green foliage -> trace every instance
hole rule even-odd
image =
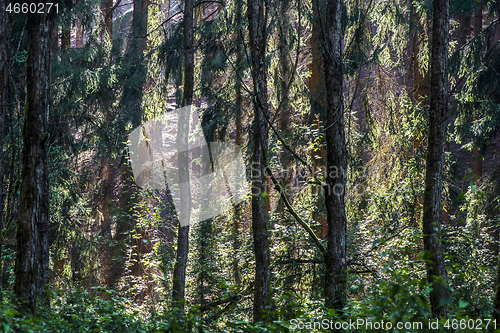
[[[344,0],[344,77],[348,165],[345,203],[348,217],[348,305],[342,314],[323,307],[323,258],[308,234],[288,214],[275,191],[265,191],[271,207],[269,217],[272,300],[266,323],[251,323],[255,267],[251,228],[251,207],[244,204],[222,216],[191,226],[186,292],[187,314],[183,316],[170,307],[171,280],[175,259],[177,218],[167,190],[144,191],[124,185],[133,183],[128,167],[125,137],[132,126],[176,107],[182,95],[183,63],[183,30],[181,16],[166,21],[164,3],[150,4],[148,48],[136,59],[129,38],[132,8],[123,2],[123,12],[115,11],[113,40],[100,33],[99,1],[67,2],[55,23],[59,32],[81,20],[85,33],[85,46],[60,51],[52,55],[48,154],[51,224],[51,269],[53,273],[50,307],[41,306],[35,318],[21,315],[18,302],[8,290],[12,287],[15,261],[15,223],[18,213],[22,142],[24,66],[28,52],[24,15],[13,16],[12,107],[5,117],[4,165],[6,202],[5,225],[2,232],[0,332],[291,332],[291,318],[314,324],[320,318],[337,321],[364,319],[374,321],[428,321],[430,314],[421,231],[422,202],[424,187],[428,109],[424,95],[415,97],[409,80],[413,57],[421,71],[427,72],[431,1]],[[492,229],[498,228],[499,174],[497,170],[481,183],[463,176],[455,156],[447,155],[444,200],[449,220],[442,233],[451,297],[449,301],[450,319],[490,317],[497,261]],[[240,121],[243,153],[247,158],[252,149],[252,80],[249,69],[246,1],[236,0],[218,4],[211,19],[203,16],[214,8],[199,6],[195,31],[196,101],[201,108],[202,127],[207,141],[235,141],[235,122]],[[320,156],[325,149],[323,117],[311,111],[310,64],[312,17],[312,1],[271,1],[269,5],[266,58],[271,118],[285,142],[300,156]],[[478,145],[483,153],[500,128],[500,44],[490,44],[494,25],[450,53],[450,77],[454,99],[450,139],[468,149]],[[268,164],[281,181],[290,173],[290,199],[297,214],[319,234],[324,220],[323,195],[302,164],[292,159],[274,132],[269,138]],[[471,13],[475,1],[452,1],[452,13]],[[120,277],[109,291],[104,287],[114,267],[121,267]],[[288,124],[277,125],[286,112]],[[120,235],[117,230],[126,223],[128,230]],[[418,45],[419,54],[408,54]],[[408,43],[417,34],[415,43]]]

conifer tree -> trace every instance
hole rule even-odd
[[[247,12],[249,28],[250,53],[253,88],[253,105],[254,109],[253,130],[252,172],[252,225],[255,259],[255,286],[253,310],[253,319],[257,322],[265,319],[265,313],[270,301],[270,264],[268,222],[265,196],[270,195],[266,191],[266,154],[268,146],[268,134],[269,128],[266,118],[269,118],[268,98],[267,91],[266,60],[268,2],[261,0],[249,0],[247,4]]]
[[[10,73],[11,45],[10,39],[11,33],[11,29],[10,18],[6,10],[2,10],[0,13],[0,59],[2,59],[0,62],[0,149],[0,228],[0,267],[2,267],[2,260],[1,256],[3,249],[3,239],[2,235],[4,227],[4,203],[3,186],[4,170],[3,166],[4,156],[3,148],[4,140],[4,131],[5,119],[9,106],[9,93]],[[5,8],[7,1],[3,0],[0,3],[0,8]]]
[[[431,86],[428,141],[423,214],[423,233],[427,272],[427,278],[433,289],[430,294],[432,314],[437,317],[444,317],[447,313],[445,302],[448,296],[447,274],[441,242],[441,217],[445,154],[444,150],[446,141],[447,117],[448,103],[447,99],[448,93],[448,57],[449,23],[449,0],[434,0],[433,5],[431,50],[430,48],[430,82]]]
[[[322,33],[322,38],[324,49],[325,83],[327,92],[326,133],[327,160],[325,193],[325,202],[327,213],[327,249],[325,255],[325,304],[328,308],[343,309],[346,299],[346,280],[347,220],[344,201],[346,180],[345,173],[347,169],[347,156],[344,127],[343,89],[342,49],[341,45],[343,37],[342,32],[342,10],[343,4],[342,0],[327,0],[325,4],[326,16]]]
[[[191,203],[191,199],[189,176],[189,151],[185,150],[178,153],[179,179],[183,180],[179,185],[180,197],[181,195],[179,223],[176,260],[173,277],[172,300],[174,307],[184,310],[185,298],[186,273],[189,245],[189,238]],[[185,0],[183,24],[184,44],[184,79],[183,88],[182,107],[189,107],[193,104],[194,86],[194,33],[193,29],[194,21],[194,0]],[[189,121],[189,112],[181,112],[179,115],[177,137],[179,144],[184,147],[188,147]],[[185,225],[180,221],[184,221]]]
[[[14,290],[17,295],[26,302],[30,312],[35,313],[36,304],[48,283],[49,273],[49,191],[47,161],[47,153],[49,136],[47,130],[47,122],[49,106],[50,62],[50,41],[52,21],[52,14],[46,14],[29,13],[28,18],[28,38],[30,42],[27,60],[27,80],[24,129],[23,131],[24,147],[22,155],[22,182],[20,193],[19,218],[17,224],[17,253]]]

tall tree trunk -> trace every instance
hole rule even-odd
[[[444,317],[447,313],[447,308],[441,303],[448,297],[447,282],[447,272],[441,246],[441,220],[442,198],[446,134],[448,104],[447,106],[448,84],[447,80],[448,70],[449,8],[449,0],[433,0],[432,34],[430,56],[430,81],[431,87],[427,160],[424,197],[423,220],[423,228],[424,248],[426,255],[427,277],[433,288],[430,295],[432,314],[437,317]]]
[[[328,226],[327,237],[327,250],[325,254],[325,302],[327,307],[342,310],[345,304],[346,292],[346,244],[347,222],[344,199],[345,193],[345,171],[347,167],[347,157],[344,127],[342,51],[341,45],[342,39],[342,0],[326,0],[326,18],[324,22],[325,29],[322,33],[325,53],[325,80],[327,95],[326,135],[327,155],[327,166],[325,192],[325,202],[327,213],[327,222]]]
[[[189,237],[191,204],[190,200],[191,196],[189,184],[189,154],[188,150],[178,151],[179,180],[179,189],[181,198],[179,216],[179,224],[176,261],[174,269],[173,279],[172,298],[173,307],[181,309],[181,314],[184,310],[185,300],[186,271],[189,247]],[[193,29],[194,21],[194,0],[186,0],[185,3],[183,24],[184,40],[184,73],[183,96],[181,106],[188,107],[193,104],[194,86],[194,33]],[[179,117],[177,140],[180,146],[187,147],[189,128],[189,112],[180,112]]]
[[[142,104],[143,96],[143,88],[146,82],[147,77],[143,53],[147,45],[146,32],[147,34],[148,7],[151,0],[133,0],[133,6],[132,33],[126,55],[130,72],[127,78],[130,81],[126,83],[121,102],[121,108],[125,115],[125,119],[129,120],[133,129],[141,125],[143,114]],[[120,198],[120,208],[126,213],[117,223],[115,239],[118,245],[114,252],[115,261],[110,271],[109,281],[111,286],[114,286],[121,276],[123,269],[123,260],[126,256],[124,252],[125,241],[130,231],[134,226],[133,215],[136,190],[132,182],[132,172],[130,166],[126,165],[122,173],[124,178],[123,191]]]
[[[267,37],[267,13],[266,2],[262,0],[250,0],[247,5],[247,13],[249,25],[249,35],[251,50],[251,69],[253,84],[254,96],[253,100],[254,108],[253,135],[252,171],[252,224],[255,259],[255,285],[253,311],[254,322],[265,320],[265,311],[270,301],[270,276],[269,257],[268,220],[264,195],[266,191],[266,171],[264,166],[268,143],[268,125],[266,119],[269,113],[268,107],[267,82],[265,60]]]
[[[324,72],[324,57],[319,42],[321,35],[320,13],[323,12],[321,6],[325,6],[323,1],[313,1],[313,11],[312,32],[310,40],[312,59],[310,67],[311,69],[311,75],[308,81],[311,94],[310,102],[311,106],[309,120],[312,125],[315,121],[319,131],[321,124],[324,120],[326,105],[326,94]],[[327,233],[328,227],[327,222],[322,211],[324,207],[321,196],[321,187],[317,185],[311,185],[311,194],[317,195],[316,206],[318,211],[313,211],[313,219],[319,222],[321,228],[319,234],[320,238],[325,238]],[[313,165],[313,172],[322,173],[324,169],[324,164],[326,152],[324,148],[320,147],[319,151],[312,151],[310,158]],[[323,141],[319,142],[322,146]]]
[[[49,262],[48,232],[49,228],[49,201],[47,161],[47,143],[49,136],[47,130],[47,122],[49,106],[49,96],[50,70],[49,63],[50,55],[51,17],[46,14],[38,14],[28,14],[28,35],[29,47],[27,61],[27,91],[25,109],[25,116],[23,136],[24,140],[24,147],[22,155],[22,183],[20,193],[19,219],[17,223],[17,252],[14,291],[21,298],[26,301],[30,311],[34,314],[37,299],[44,289],[48,282]]]
[[[289,89],[288,85],[290,82],[291,73],[289,63],[289,37],[290,17],[289,13],[290,9],[290,1],[286,0],[279,2],[278,17],[278,30],[279,44],[278,48],[279,52],[280,72],[281,77],[278,97],[281,109],[276,111],[281,113],[278,124],[282,137],[286,140],[289,136],[292,130],[291,121],[292,110],[291,110]],[[282,178],[281,177],[284,194],[290,204],[292,203],[292,197],[289,191],[293,176],[290,169],[292,166],[292,155],[288,150],[284,149],[280,155],[280,162],[283,169]],[[294,312],[293,289],[295,278],[289,276],[285,281],[283,287],[283,291],[289,298],[285,303],[283,311],[283,320],[292,320]],[[285,213],[286,206],[283,199],[280,197],[275,211],[281,214],[281,219],[285,221],[288,219]]]
[[[112,160],[106,157],[112,149],[109,143],[106,146],[106,154],[102,154],[100,161],[102,168],[100,171],[100,177],[102,180],[102,187],[101,194],[102,198],[100,206],[102,217],[100,224],[101,234],[103,241],[101,245],[101,272],[103,281],[105,285],[110,286],[115,283],[110,278],[110,268],[111,250],[109,245],[111,238],[111,216],[110,212],[111,208],[111,194],[113,190],[113,183],[111,178],[112,170]],[[103,34],[107,34],[105,40],[113,41],[113,12],[111,9],[113,6],[113,0],[102,0],[100,4],[101,18],[101,27],[99,33],[102,39]],[[105,127],[112,128],[111,102],[113,97],[112,89],[107,85],[103,88],[102,95],[102,112],[104,116]],[[83,27],[80,18],[77,18],[76,22],[75,45],[77,49],[83,47]],[[111,57],[106,60],[111,62]]]
[[[498,246],[499,245],[495,246],[495,251],[497,255],[497,275],[495,285],[494,305],[493,314],[492,318],[498,322],[496,323],[500,322],[500,259],[498,256],[500,251],[499,250]],[[497,19],[499,19],[500,21],[500,1],[497,1]],[[495,235],[495,239],[497,244],[498,244],[499,232],[500,232],[496,226]],[[490,327],[490,332],[494,331],[493,326],[491,329]]]
[[[482,173],[483,165],[481,153],[480,148],[474,143],[473,150],[473,176],[475,181],[479,181],[482,177]],[[476,1],[474,7],[475,7],[474,16],[474,23],[473,30],[476,37],[482,30],[482,24],[483,12],[482,14],[483,7],[481,1]],[[476,114],[473,120],[479,120],[480,116]]]
[[[238,78],[235,83],[236,99],[236,138],[235,143],[239,148],[243,142],[242,133],[242,110],[243,104],[242,87],[242,83],[239,78],[243,77],[243,62],[244,58],[243,51],[243,39],[242,41],[243,32],[239,30],[237,31],[236,46],[236,53],[237,59],[236,61],[238,74]],[[232,231],[234,257],[232,263],[233,271],[233,275],[235,283],[238,287],[241,285],[241,277],[239,265],[239,251],[241,243],[240,240],[240,223],[243,210],[243,203],[239,203],[234,208],[233,226]],[[240,22],[242,18],[242,1],[236,1],[236,18],[237,22]]]
[[[278,50],[279,48],[280,71],[281,76],[280,93],[278,96],[280,97],[281,110],[277,110],[281,113],[279,121],[279,125],[280,131],[285,140],[290,133],[291,129],[290,123],[292,111],[290,109],[290,97],[288,84],[290,79],[290,74],[289,61],[288,57],[289,53],[288,43],[290,19],[289,14],[289,1],[285,0],[280,3],[278,25],[279,43]],[[289,150],[284,150],[280,156],[280,161],[284,171],[282,179],[286,197],[291,204],[291,194],[286,191],[288,189],[293,177],[289,169],[291,166],[292,159]],[[284,213],[285,209],[285,205],[280,198],[278,204],[277,211]]]
[[[4,171],[3,164],[4,158],[3,154],[4,134],[5,117],[7,116],[8,112],[10,98],[9,97],[10,70],[11,48],[11,43],[10,39],[11,33],[11,26],[9,14],[4,9],[0,13],[0,60],[0,86],[0,276],[2,275],[3,267],[2,259],[3,247],[3,241],[2,234],[4,226],[4,196],[3,187]],[[8,1],[4,0],[0,0],[0,8],[5,8]],[[8,185],[12,188],[12,182]],[[14,153],[12,153],[12,160],[14,157]]]

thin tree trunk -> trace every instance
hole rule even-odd
[[[9,14],[4,9],[0,13],[0,95],[0,276],[2,275],[3,267],[2,257],[3,245],[3,241],[2,234],[4,226],[4,200],[3,187],[4,171],[3,167],[4,155],[3,151],[5,118],[8,112],[10,98],[9,97],[10,70],[11,48],[10,35],[11,37],[11,26]],[[1,0],[0,3],[0,8],[5,8],[7,1]],[[12,159],[15,157],[14,148],[12,151]],[[11,183],[8,187],[12,187]]]
[[[497,270],[497,274],[495,288],[494,305],[493,314],[492,318],[498,322],[496,323],[500,322],[500,258],[498,258],[499,252],[498,244],[494,250],[496,250],[497,258],[497,264],[498,266]],[[500,2],[497,2],[497,19],[500,19]],[[499,233],[498,227],[497,226],[495,233],[495,238],[497,245],[498,243]],[[493,327],[491,327],[490,332],[494,331]]]
[[[497,275],[495,283],[495,287],[494,304],[492,319],[497,321],[498,324],[500,321],[500,258],[498,258],[497,266]],[[489,331],[492,332],[494,331],[493,327],[491,327]]]
[[[172,298],[173,307],[180,309],[182,314],[184,312],[185,302],[185,295],[186,273],[189,245],[189,227],[191,207],[189,180],[189,153],[187,149],[178,152],[179,180],[179,189],[181,198],[179,216],[179,224],[176,261],[174,269],[173,279]],[[193,30],[194,20],[194,0],[185,0],[183,28],[184,32],[184,73],[183,96],[181,106],[188,107],[193,104],[194,86],[194,34]],[[179,114],[178,133],[177,139],[180,147],[188,147],[189,119],[189,112],[184,111]]]
[[[267,36],[266,28],[267,24],[267,13],[266,2],[262,0],[253,0],[248,2],[247,12],[249,25],[249,35],[251,50],[251,70],[253,82],[254,94],[253,102],[254,106],[253,139],[252,168],[252,224],[255,259],[255,285],[253,311],[253,320],[257,322],[266,319],[265,311],[270,302],[270,274],[269,259],[268,218],[266,211],[266,203],[263,195],[266,191],[266,171],[264,165],[268,142],[268,125],[266,119],[269,113],[268,107],[267,84],[265,60]]]
[[[473,150],[473,176],[475,181],[479,181],[482,177],[482,173],[483,165],[480,148],[474,143]],[[476,37],[482,30],[482,19],[483,15],[482,13],[483,7],[480,1],[475,1],[474,23],[473,30]],[[480,116],[476,114],[473,120],[479,120]]]
[[[310,67],[311,69],[311,75],[309,79],[309,89],[311,93],[311,107],[309,120],[311,124],[317,121],[316,126],[320,129],[321,124],[324,120],[326,105],[326,96],[324,72],[324,57],[319,42],[321,35],[320,13],[322,13],[322,8],[318,8],[324,5],[324,2],[313,1],[313,11],[312,32],[310,40],[312,59]],[[317,196],[316,204],[317,210],[313,212],[313,219],[319,222],[320,226],[319,237],[325,239],[328,228],[327,221],[322,211],[324,207],[321,195],[322,188],[317,185],[311,185],[311,193]],[[325,157],[326,153],[324,148],[321,146],[319,151],[312,151],[310,158],[313,165],[313,172],[322,173],[324,169]],[[319,144],[323,144],[322,140]]]
[[[47,130],[47,122],[49,106],[49,97],[50,69],[49,65],[50,55],[51,17],[45,14],[28,14],[28,34],[29,46],[27,62],[27,89],[23,138],[24,136],[24,147],[22,155],[22,183],[20,193],[19,219],[17,225],[17,253],[14,290],[17,295],[27,302],[28,309],[33,313],[35,312],[36,302],[48,282],[49,262],[48,233],[49,227],[49,201],[47,161],[47,143],[49,136]]]
[[[346,244],[347,222],[344,199],[346,178],[344,171],[347,167],[347,157],[344,127],[343,92],[342,86],[343,80],[341,41],[342,43],[342,0],[326,0],[326,19],[324,23],[325,29],[322,33],[325,52],[325,80],[327,95],[326,137],[327,153],[327,167],[325,191],[325,202],[327,213],[328,230],[327,235],[327,250],[325,254],[325,305],[329,308],[335,308],[341,311],[345,304],[346,292]]]
[[[282,113],[279,122],[279,127],[284,139],[289,135],[291,130],[290,125],[292,111],[290,110],[289,89],[288,85],[290,76],[290,72],[288,55],[289,51],[288,44],[289,26],[290,22],[289,11],[289,1],[286,0],[280,3],[278,24],[279,28],[278,32],[279,34],[279,54],[281,79],[280,94],[282,109],[277,111]],[[287,192],[293,177],[289,169],[292,160],[290,152],[288,150],[284,150],[280,156],[280,161],[284,171],[282,179],[286,197],[291,204],[291,194]],[[285,205],[280,198],[279,200],[277,210],[284,213],[285,209]]]
[[[101,271],[103,283],[110,288],[115,281],[111,281],[110,268],[111,250],[109,245],[111,238],[111,218],[110,214],[111,206],[111,194],[113,190],[113,186],[111,178],[112,164],[111,160],[105,157],[107,154],[103,154],[99,161],[102,168],[100,171],[100,177],[102,180],[102,198],[100,208],[102,216],[100,223],[100,231],[103,241],[101,245]],[[107,35],[108,40],[113,41],[113,13],[111,9],[113,6],[113,0],[102,0],[100,6],[102,23],[100,32],[101,38],[104,31]],[[102,111],[104,115],[104,120],[107,127],[112,128],[111,102],[113,93],[107,85],[103,90],[102,107]],[[80,18],[77,18],[76,23],[75,46],[80,49],[83,45],[83,27]],[[112,151],[109,143],[106,151]],[[111,59],[106,60],[111,61]]]
[[[242,134],[242,110],[243,104],[242,87],[242,83],[239,78],[243,77],[243,47],[242,32],[237,30],[236,49],[238,77],[235,84],[236,98],[236,137],[235,144],[240,148],[243,141]],[[240,225],[243,203],[234,206],[233,228],[232,232],[234,257],[232,264],[234,281],[237,286],[241,286],[241,277],[239,265],[239,249],[241,244],[240,239]],[[236,13],[237,21],[240,22],[242,18],[242,1],[236,1]]]
[[[280,72],[281,77],[279,91],[280,103],[282,107],[278,112],[281,112],[279,123],[280,132],[285,139],[290,135],[291,129],[291,110],[288,84],[290,80],[289,51],[288,43],[290,19],[289,10],[290,12],[290,3],[288,0],[280,1],[278,15],[278,30],[279,44],[278,48],[279,52]],[[292,197],[289,189],[293,176],[289,169],[292,165],[292,157],[289,151],[285,149],[280,155],[280,162],[283,169],[282,178],[284,195],[289,203],[292,204]],[[283,320],[292,320],[294,312],[293,291],[294,283],[296,279],[290,275],[284,282],[283,290],[285,297],[288,297],[283,310]],[[287,220],[285,213],[286,205],[280,196],[276,211],[282,214],[281,219]]]
[[[448,69],[449,0],[434,0],[433,5],[432,34],[430,57],[430,80],[431,88],[427,161],[424,197],[423,226],[424,249],[428,258],[426,264],[428,281],[432,283],[433,289],[430,294],[430,298],[433,317],[444,317],[447,313],[447,307],[441,303],[448,297],[447,282],[447,272],[441,246],[441,220],[442,198],[445,151],[447,119],[447,95],[448,85],[447,81]]]

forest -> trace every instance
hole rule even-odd
[[[53,2],[0,0],[0,325],[2,332],[500,332],[500,66],[500,0],[57,0]]]

